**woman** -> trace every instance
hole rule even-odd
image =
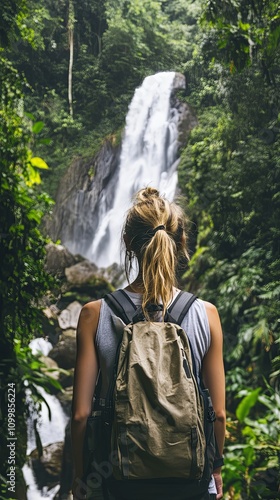
[[[129,277],[133,258],[137,259],[139,271],[136,280],[127,286],[124,290],[136,305],[142,305],[143,310],[147,315],[147,304],[162,303],[164,313],[180,291],[176,287],[176,266],[181,256],[187,257],[185,219],[183,212],[176,204],[170,203],[162,197],[156,189],[146,188],[137,193],[132,207],[128,212],[123,232],[123,237],[126,248],[126,272]],[[83,445],[87,418],[91,411],[92,400],[99,369],[102,377],[101,397],[105,397],[113,371],[113,367],[117,346],[122,335],[123,323],[113,313],[103,299],[86,304],[82,309],[77,330],[77,353],[72,411],[72,440],[75,475],[73,486],[74,499],[83,498],[82,489],[83,465]],[[209,390],[216,415],[215,434],[220,454],[222,455],[225,432],[225,383],[222,350],[222,331],[218,313],[214,305],[198,299],[194,303],[181,323],[183,329],[187,331],[194,355],[197,372],[202,374],[203,382]],[[195,500],[219,499],[223,497],[221,471],[218,467],[214,472],[209,485],[209,494],[201,498],[195,497]],[[126,500],[117,494],[104,480],[105,498],[120,500]],[[164,498],[172,500],[178,497],[172,489],[172,494],[155,493],[154,498]],[[164,485],[164,492],[168,492],[168,485]],[[96,492],[91,498],[99,498]],[[128,500],[135,500],[133,494]],[[148,499],[147,495],[143,493],[143,498]],[[138,490],[138,498],[142,498]]]

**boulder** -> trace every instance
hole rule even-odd
[[[58,365],[60,367],[66,370],[73,368],[75,366],[76,354],[76,341],[74,337],[67,336],[61,335],[59,342],[54,347],[50,352],[49,357],[55,361]]]
[[[46,246],[46,250],[45,269],[51,274],[58,277],[64,277],[64,272],[65,268],[74,265],[79,259],[79,257],[76,257],[69,252],[65,247],[61,245],[57,245],[53,243],[48,243]]]
[[[101,268],[99,272],[108,283],[111,283],[114,288],[120,288],[126,280],[125,272],[123,268],[123,267],[116,263],[113,264],[107,268]]]
[[[95,281],[98,269],[96,265],[85,259],[85,260],[65,269],[65,273],[68,283],[76,285],[81,285],[86,283],[90,283],[91,281]]]
[[[58,321],[59,325],[62,330],[72,329],[76,329],[77,327],[79,317],[82,306],[78,301],[73,302],[67,306],[67,308],[62,311],[58,317]]]
[[[70,299],[71,297],[71,302],[75,299],[79,300],[80,302],[84,304],[89,301],[96,300],[102,297],[107,293],[113,290],[115,288],[103,277],[101,272],[98,272],[98,274],[92,274],[86,282],[79,284],[65,282],[61,289],[63,295],[59,303],[60,306],[64,301],[64,305],[69,304]]]
[[[71,328],[67,329],[63,331],[63,335],[61,336],[65,337],[68,337],[76,339],[76,329],[72,329]]]

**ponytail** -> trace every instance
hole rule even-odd
[[[144,312],[149,303],[157,304],[161,297],[163,307],[163,312],[164,314],[173,295],[173,287],[176,282],[176,266],[177,262],[176,253],[176,246],[174,240],[164,231],[160,231],[154,235],[150,242],[143,250],[142,263],[142,278],[144,289],[142,304]]]
[[[132,207],[128,213],[123,233],[126,246],[126,274],[129,282],[129,274],[133,257],[137,258],[139,269],[139,274],[142,278],[143,290],[142,307],[145,315],[148,319],[147,304],[163,304],[163,316],[173,295],[173,288],[176,284],[176,272],[179,254],[183,254],[188,259],[186,243],[186,218],[180,207],[160,196],[158,190],[151,188],[145,188],[137,193]]]

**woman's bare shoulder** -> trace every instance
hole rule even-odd
[[[83,305],[82,310],[85,313],[90,314],[94,314],[98,311],[100,310],[101,303],[101,299],[97,300],[91,301]]]
[[[82,308],[80,314],[78,325],[78,333],[88,326],[92,326],[94,333],[96,330],[99,318],[101,304],[101,300],[95,300],[97,301],[92,301],[85,304]]]
[[[218,311],[216,307],[213,303],[203,300],[202,301],[203,303],[207,312],[212,313],[218,313]]]
[[[217,334],[220,336],[221,332],[221,326],[220,319],[218,311],[216,307],[213,303],[207,301],[203,301],[207,315],[209,323],[211,333],[212,337]]]

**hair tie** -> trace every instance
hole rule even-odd
[[[162,230],[166,230],[165,226],[164,225],[160,225],[155,228],[147,230],[145,233],[136,234],[132,239],[130,243],[132,247],[136,250],[138,248],[139,250],[153,238],[157,231]]]
[[[165,230],[166,229],[164,225],[160,225],[158,226],[152,230],[152,234],[155,235],[157,231],[161,230]]]

